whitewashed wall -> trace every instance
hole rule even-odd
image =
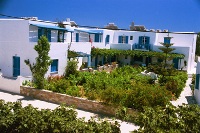
[[[29,59],[31,63],[35,62],[35,58],[38,56],[36,50],[35,52],[34,47],[37,43],[37,27],[31,26],[30,27],[33,32],[29,32],[29,21],[25,20],[4,20],[0,19],[0,68],[3,74],[3,76],[12,77],[13,75],[13,56],[17,56],[20,57],[20,76],[28,76],[32,75],[30,70],[28,66],[23,61]],[[49,55],[52,59],[59,59],[58,74],[63,74],[65,69],[64,69],[67,64],[67,55],[68,43],[63,43],[57,42],[59,43],[53,43],[52,41],[51,45]],[[50,70],[46,73],[50,75]],[[34,42],[29,42],[29,40],[33,41]],[[33,37],[29,36],[33,34]]]
[[[178,67],[180,68],[184,66],[184,60],[188,61],[187,62],[187,67],[184,69],[186,69],[188,73],[194,73],[195,68],[196,64],[194,60],[195,60],[196,41],[197,34],[180,34],[182,33],[177,34],[173,33],[169,33],[169,37],[172,37],[171,42],[173,44],[172,48],[175,48],[174,53],[184,54],[185,56],[185,58],[181,61],[181,65]],[[160,44],[160,42],[164,42],[164,37],[167,37],[168,35],[168,33],[156,33],[156,42],[154,46],[153,45],[153,50],[156,51],[161,51],[157,48],[163,45]]]
[[[24,20],[0,20],[0,68],[2,71],[3,75],[7,76],[12,77],[13,73],[13,64],[12,60],[13,56],[18,56],[22,57],[20,60],[20,65],[24,60],[23,55],[27,54],[32,56],[34,55],[30,49],[26,47],[32,47],[26,44],[29,42],[29,26],[28,21]],[[21,73],[23,74],[23,65],[21,65]]]
[[[91,53],[91,43],[89,42],[72,42],[70,46],[70,50],[78,52],[81,52],[89,54]]]
[[[33,79],[30,77],[26,77],[18,76],[18,77],[14,79],[13,77],[13,79],[5,78],[1,76],[0,77],[0,90],[2,90],[14,93],[20,94],[20,87],[25,80],[30,81]]]

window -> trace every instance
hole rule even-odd
[[[118,43],[128,44],[128,36],[119,36],[118,41]]]
[[[109,43],[110,35],[107,35],[106,38],[106,44],[108,44]]]
[[[150,41],[150,37],[144,36],[140,36],[139,39],[139,44],[149,44]]]
[[[46,36],[49,42],[51,42],[51,30],[50,29],[42,28],[38,28],[38,38],[39,40],[42,35]]]
[[[170,44],[171,37],[164,37],[164,43],[166,44]]]
[[[64,38],[65,32],[63,31],[58,31],[58,40],[56,41],[60,42],[64,42]]]
[[[58,59],[54,59],[53,61],[52,59],[51,68],[51,72],[58,72]]]
[[[102,35],[99,34],[95,34],[95,41],[93,42],[101,42]]]
[[[130,36],[130,40],[133,40],[133,36]]]

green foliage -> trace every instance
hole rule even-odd
[[[74,58],[79,56],[79,54],[78,53],[74,51],[68,50],[68,59]]]
[[[48,55],[48,54],[50,50],[50,44],[47,39],[46,36],[41,36],[39,40],[38,41],[37,45],[34,46],[34,48],[37,52],[38,53],[38,57],[36,57],[36,63],[31,64],[29,60],[29,59],[24,61],[29,67],[32,73],[33,78],[34,82],[36,85],[38,89],[43,89],[44,87],[44,79],[45,81],[44,77],[49,68],[50,65],[52,61],[51,60],[49,56]]]
[[[74,133],[81,132],[94,133],[92,132],[98,133],[103,132],[116,133],[120,132],[119,125],[116,121],[113,123],[107,121],[99,120],[90,119],[87,123],[84,119],[77,118],[77,112],[74,111],[74,109],[63,106],[60,106],[53,110],[45,109],[37,110],[39,109],[32,107],[34,106],[29,105],[23,108],[21,104],[21,102],[17,102],[11,103],[12,102],[5,103],[5,101],[1,100],[0,101],[0,132],[3,133],[30,133],[34,132],[51,133]]]
[[[188,78],[188,76],[186,72],[182,71],[178,71],[177,73],[178,74],[170,77],[167,77],[167,83],[165,85],[166,89],[170,91],[175,97],[176,98],[178,98],[183,90],[183,89],[185,86],[186,82]]]
[[[200,111],[200,107],[197,105],[184,105],[179,107],[175,107],[170,104],[171,105],[168,105],[164,108],[159,106],[154,108],[145,107],[144,110],[144,112],[140,113],[140,114],[136,121],[136,124],[140,126],[139,130],[137,131],[133,131],[136,133],[142,133],[152,131],[150,132],[159,133],[194,133],[199,132],[200,126],[200,114],[199,116]]]
[[[67,78],[71,75],[77,75],[78,74],[77,67],[78,62],[74,60],[69,60],[66,67],[65,72],[65,76],[64,74],[65,78]]]
[[[164,106],[168,103],[171,98],[171,93],[165,89],[166,88],[158,85],[153,85],[151,82],[151,78],[149,77],[143,76],[139,73],[144,70],[142,69],[144,68],[134,68],[130,66],[126,66],[124,67],[118,68],[112,71],[110,74],[105,72],[94,72],[96,73],[82,72],[77,75],[79,76],[69,76],[71,77],[67,79],[70,80],[70,81],[72,85],[83,86],[84,90],[84,96],[91,100],[95,100],[104,102],[106,104],[114,106],[118,106],[120,105],[126,107],[133,108],[141,110],[143,106],[154,106],[159,105]]]
[[[196,76],[196,74],[192,74],[192,79],[191,84],[195,84]]]
[[[200,56],[200,33],[197,34],[196,47],[196,55],[199,56]]]
[[[81,96],[80,89],[78,86],[71,86],[67,89],[66,94],[73,96],[80,97]]]
[[[48,76],[47,82],[45,84],[44,89],[54,91],[52,92],[57,92],[61,93],[66,94],[67,90],[70,85],[70,82],[66,80],[65,79],[64,77],[60,76],[50,76],[49,78]]]
[[[168,44],[170,43],[159,43],[163,46],[158,48],[162,51],[162,52],[164,56],[160,57],[157,57],[163,61],[160,63],[155,64],[153,65],[149,65],[148,68],[149,71],[153,71],[154,72],[160,76],[159,81],[160,84],[163,85],[167,83],[167,87],[171,89],[172,89],[173,86],[175,88],[177,83],[173,81],[169,81],[169,83],[167,80],[169,76],[173,76],[177,74],[177,72],[173,65],[173,63],[168,63],[169,60],[170,62],[173,58],[174,57],[170,56],[170,53],[176,49],[170,47],[174,45],[172,43]],[[166,37],[170,40],[171,40],[171,37]]]
[[[158,105],[163,107],[171,100],[173,95],[175,96],[172,98],[178,98],[185,85],[187,78],[187,73],[182,71],[177,72],[176,76],[167,77],[167,83],[161,86],[156,83],[152,83],[152,79],[147,76],[142,76],[140,73],[145,69],[141,67],[136,68],[129,66],[124,66],[114,70],[110,73],[106,73],[105,71],[92,73],[88,72],[80,72],[74,75],[71,74],[67,79],[62,77],[49,77],[46,85],[46,89],[65,94],[81,97],[85,97],[91,100],[96,100],[112,106],[122,106],[139,110],[143,111],[143,106],[154,107]]]
[[[31,81],[26,80],[22,82],[22,84],[23,86],[36,87],[34,83]]]
[[[161,52],[151,51],[146,51],[130,50],[124,50],[110,49],[106,49],[92,48],[91,53],[92,57],[96,57],[97,55],[106,57],[111,56],[118,56],[122,55],[127,56],[136,56],[140,57],[138,56],[154,57],[161,57],[165,56],[165,53]],[[169,57],[176,58],[184,58],[184,55],[182,54],[171,53],[167,56]]]
[[[196,78],[196,74],[192,74],[192,78],[190,86],[190,87],[192,91],[193,96],[194,95],[195,83]]]

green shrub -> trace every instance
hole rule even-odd
[[[51,79],[49,78],[47,83],[46,83],[44,88],[47,90],[51,90],[51,91],[60,93],[65,94],[66,94],[66,91],[67,89],[70,85],[69,81],[61,77],[62,78],[55,77],[51,77]]]
[[[71,86],[66,90],[66,94],[77,97],[80,97],[81,96],[80,89],[78,86]]]
[[[78,62],[74,60],[71,60],[67,62],[67,65],[65,69],[65,73],[64,77],[67,79],[71,74],[73,75],[77,75],[78,73],[77,66]]]
[[[178,74],[170,77],[165,78],[167,79],[167,81],[165,85],[166,89],[172,92],[173,95],[177,98],[179,97],[185,86],[186,82],[188,78],[187,73],[182,71],[180,71],[177,73]]]
[[[165,107],[164,108],[159,106],[154,108],[146,107],[144,108],[144,112],[140,113],[136,120],[136,124],[140,126],[139,130],[133,132],[138,133],[142,133],[152,131],[150,132],[158,133],[156,132],[163,133],[195,133],[199,132],[200,126],[200,114],[199,116],[200,111],[200,107],[197,105],[185,105],[177,107],[173,106],[170,104]]]
[[[1,100],[0,101],[0,132],[3,133],[30,133],[34,132],[51,133],[75,133],[79,132],[83,133],[84,132],[91,133],[95,132],[116,133],[120,132],[119,124],[116,121],[112,123],[107,121],[90,119],[87,123],[84,119],[77,118],[77,112],[74,111],[74,109],[63,106],[60,106],[53,110],[45,109],[38,110],[38,109],[33,107],[29,105],[23,108],[21,104],[21,102],[17,102],[11,103],[12,102],[5,103],[5,101]]]

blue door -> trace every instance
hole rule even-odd
[[[16,77],[20,75],[20,57],[16,56],[13,56],[13,77]]]
[[[178,69],[178,65],[179,59],[178,58],[174,58],[173,60],[174,66],[174,68]]]
[[[76,33],[76,42],[79,42],[79,33]]]

